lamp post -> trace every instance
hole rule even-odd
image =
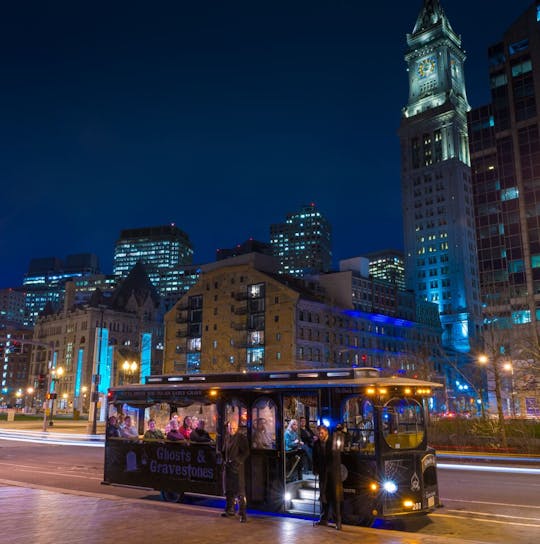
[[[515,418],[516,416],[515,403],[514,380],[514,376],[513,365],[508,362],[503,365],[503,369],[508,372],[510,373],[510,382],[511,404],[511,409],[512,417]]]
[[[124,375],[124,379],[129,383],[133,383],[133,376],[134,376],[136,371],[137,371],[138,366],[136,361],[131,362],[127,360],[125,360],[122,366],[122,368]],[[126,380],[126,376],[128,376],[128,379]]]
[[[52,386],[52,391],[50,391],[51,387],[49,387],[49,391],[47,394],[47,399],[50,400],[50,415],[48,423],[48,426],[53,426],[54,424],[53,420],[54,412],[54,401],[57,396],[56,388],[56,384],[63,375],[64,371],[63,367],[58,367],[50,370],[49,375],[50,383]],[[47,423],[47,414],[45,409],[44,420],[44,431],[46,431]]]
[[[496,355],[492,360],[486,355],[480,355],[478,358],[478,362],[482,365],[490,365],[494,378],[495,392],[497,407],[498,419],[500,431],[500,435],[502,446],[506,448],[507,446],[507,440],[502,402],[501,387],[501,376],[499,364],[499,359]]]
[[[26,389],[25,406],[25,412],[28,413],[32,412],[34,388],[30,386]],[[28,401],[28,397],[32,398],[31,399],[30,404]]]
[[[82,386],[81,389],[81,391],[83,399],[82,398],[81,412],[84,412],[86,409],[86,404],[88,388],[87,386]]]
[[[15,397],[16,395],[16,408],[18,408],[20,409],[22,401],[22,397],[23,393],[22,394],[22,389],[18,389],[16,392]]]

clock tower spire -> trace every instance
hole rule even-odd
[[[467,101],[463,67],[466,55],[461,47],[461,38],[453,30],[439,0],[424,0],[413,31],[406,36],[408,48],[405,57],[409,81],[409,97],[403,113],[399,132],[402,152],[402,188],[407,286],[424,299],[438,304],[443,330],[442,345],[457,352],[469,352],[471,338],[481,324],[478,285],[478,271],[467,124],[467,113],[470,107]]]

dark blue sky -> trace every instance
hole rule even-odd
[[[230,247],[251,237],[268,241],[270,225],[305,203],[314,202],[333,224],[335,260],[389,247],[402,248],[399,146],[397,135],[401,110],[407,100],[407,78],[403,56],[406,48],[405,33],[411,32],[423,1],[301,0],[125,2],[118,0],[103,2],[22,0],[5,4],[0,14],[1,75],[0,92],[0,287],[20,285],[31,258],[89,252],[98,254],[104,272],[111,272],[114,243],[121,229],[175,223],[189,234],[195,248],[195,262],[213,261],[217,247]],[[474,108],[489,101],[486,48],[500,39],[505,29],[531,4],[531,0],[441,0],[455,32],[461,34],[468,59],[465,68],[469,101]]]

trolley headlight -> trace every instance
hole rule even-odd
[[[285,492],[284,498],[286,502],[287,502],[291,501],[292,497],[291,493],[287,492],[286,494]]]
[[[385,481],[382,485],[383,489],[388,493],[392,494],[396,492],[397,490],[397,486],[395,482],[388,480],[389,481]]]
[[[370,491],[375,492],[379,490],[379,484],[376,482],[372,482],[369,486]]]

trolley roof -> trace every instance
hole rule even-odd
[[[176,389],[180,390],[233,389],[261,389],[261,390],[290,388],[299,389],[318,387],[353,386],[360,386],[381,388],[388,387],[409,387],[419,389],[431,389],[443,387],[440,383],[396,376],[382,377],[378,369],[364,367],[362,368],[347,368],[290,370],[267,372],[208,374],[156,375],[146,377],[146,384],[133,384],[111,387],[110,392],[133,391],[152,391]]]

